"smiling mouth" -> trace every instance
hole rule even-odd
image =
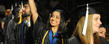
[[[50,23],[54,24],[57,22],[53,21]]]

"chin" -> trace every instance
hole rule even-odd
[[[50,25],[53,27],[55,27],[55,25]]]
[[[55,27],[57,26],[52,24],[52,25],[50,26]]]

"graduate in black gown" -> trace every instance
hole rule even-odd
[[[78,10],[78,14],[80,14],[80,15],[85,15],[85,16],[81,16],[78,22],[78,21],[74,32],[71,38],[68,39],[68,44],[108,44],[103,42],[104,42],[101,40],[100,37],[97,35],[97,32],[98,32],[100,25],[103,23],[100,21],[100,18],[101,18],[101,13],[104,10],[100,8],[101,6],[99,6],[95,9],[94,6],[91,6],[91,5],[96,5],[97,6],[98,4],[104,4],[99,2],[91,3],[92,4],[88,3],[87,5],[85,4],[85,5],[81,5],[81,6],[79,6],[79,8],[77,9]],[[96,4],[97,4],[97,5]]]
[[[16,41],[16,35],[17,35],[15,31],[17,30],[16,27],[22,23],[22,11],[20,7],[18,6],[16,6],[12,12],[12,13],[14,17],[9,21],[7,25],[7,29],[5,29],[5,44],[17,44]]]
[[[63,33],[66,30],[65,21],[64,22],[63,11],[58,9],[57,10],[55,10],[50,15],[49,19],[48,19],[48,24],[46,25],[40,22],[39,22],[39,25],[37,25],[39,27],[39,29],[33,29],[36,30],[35,32],[40,32],[39,34],[41,34],[41,35],[39,35],[40,36],[40,43],[39,44],[63,44],[65,42],[63,41]],[[44,19],[44,18],[40,18],[40,17],[37,11],[37,5],[35,5],[34,0],[29,0],[29,4],[31,9],[31,13],[34,15],[35,15],[36,18],[37,18],[35,22],[37,23],[38,20],[39,20],[39,17],[40,19]],[[34,26],[35,27],[35,26]],[[38,30],[38,31],[37,31]],[[37,34],[37,33],[36,33]],[[36,40],[35,40],[36,41]],[[37,42],[36,43],[37,43]]]

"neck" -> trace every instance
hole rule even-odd
[[[26,19],[29,23],[30,21],[30,17],[29,15]]]
[[[58,26],[54,27],[52,27],[52,32],[55,33],[58,31]]]
[[[94,38],[92,34],[91,37],[91,44],[94,44]]]

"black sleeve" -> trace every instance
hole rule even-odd
[[[8,24],[7,29],[5,31],[5,43],[11,44],[15,44],[15,35],[14,30],[16,26],[13,20],[11,20]],[[12,28],[12,26],[13,26],[13,27]]]
[[[104,44],[109,44],[109,43],[105,38],[101,37],[100,38]]]
[[[39,16],[35,24],[33,24],[33,36],[35,44],[40,44],[41,40],[41,38],[45,24],[42,22],[42,18],[40,17]]]

